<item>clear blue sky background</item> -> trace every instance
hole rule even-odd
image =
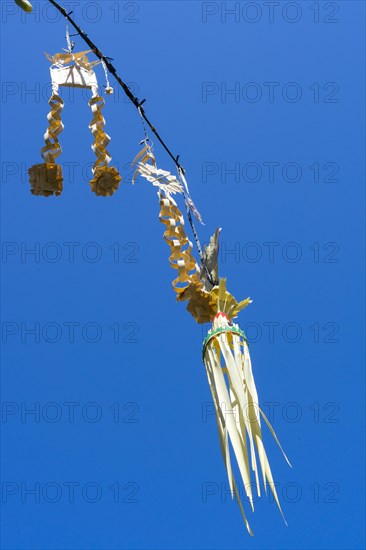
[[[2,272],[2,548],[9,549],[144,549],[359,549],[364,547],[364,262],[364,2],[282,2],[270,13],[266,2],[238,3],[239,12],[227,14],[234,2],[74,2],[74,15],[141,99],[147,98],[146,111],[186,168],[191,191],[206,223],[199,231],[204,242],[219,224],[222,228],[221,276],[228,276],[228,287],[238,299],[250,295],[254,302],[239,318],[250,339],[254,373],[261,402],[294,466],[290,470],[265,428],[264,437],[288,525],[287,529],[269,497],[258,500],[254,515],[244,503],[256,537],[248,537],[236,504],[230,500],[200,347],[207,328],[198,327],[182,305],[175,302],[167,247],[163,240],[155,190],[142,179],[132,188],[129,165],[143,136],[138,114],[119,92],[106,98],[105,117],[112,140],[109,149],[125,180],[112,198],[98,198],[89,191],[89,168],[93,160],[87,94],[65,92],[64,131],[61,136],[64,191],[60,198],[41,199],[30,195],[26,171],[40,159],[48,110],[49,64],[42,52],[56,53],[65,47],[65,25],[44,2],[34,2],[35,14],[26,17],[9,0],[2,3]],[[164,151],[155,144],[159,167],[174,169]],[[105,83],[102,68],[97,68],[100,84]],[[81,39],[76,39],[76,50],[85,49]]]

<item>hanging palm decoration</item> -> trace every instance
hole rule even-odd
[[[47,57],[51,63],[52,95],[49,101],[51,109],[48,117],[49,125],[45,135],[45,145],[41,151],[44,162],[29,169],[32,194],[45,196],[58,195],[62,192],[62,169],[56,162],[61,153],[59,137],[63,129],[61,115],[64,103],[58,93],[60,86],[70,86],[90,89],[92,94],[89,104],[93,116],[90,127],[94,140],[92,147],[96,158],[93,168],[93,177],[90,183],[92,191],[101,196],[111,196],[118,187],[121,178],[116,169],[109,166],[111,158],[106,148],[111,138],[104,131],[105,122],[101,112],[104,102],[98,91],[97,78],[93,68],[101,62],[107,79],[106,93],[114,92],[108,81],[108,72],[112,74],[139,112],[145,137],[141,143],[143,147],[132,162],[134,169],[133,184],[139,175],[157,188],[160,208],[160,220],[164,226],[164,239],[170,250],[169,263],[176,272],[172,285],[178,301],[187,303],[187,309],[198,324],[213,323],[203,343],[202,356],[215,409],[221,450],[226,468],[232,497],[238,502],[247,530],[252,534],[234,476],[232,459],[234,455],[250,508],[254,511],[253,486],[259,497],[261,493],[261,480],[265,490],[269,486],[278,508],[282,512],[262,437],[261,420],[265,422],[288,462],[272,427],[260,407],[252,370],[247,338],[235,320],[240,312],[252,302],[249,298],[238,302],[227,289],[226,279],[219,277],[218,258],[220,227],[216,230],[208,245],[202,250],[193,218],[202,223],[202,218],[191,197],[184,170],[147,117],[143,107],[144,102],[137,99],[118,75],[114,67],[57,2],[49,0],[65,17],[89,46],[91,50],[73,53],[73,45],[67,32],[68,52]],[[158,168],[153,149],[145,124],[150,128],[176,165],[177,174]],[[199,257],[197,261],[193,253],[193,245],[186,234],[184,217],[175,200],[182,196],[188,219],[197,247]],[[92,51],[99,60],[90,62],[88,56]]]
[[[280,511],[283,516],[267,456],[262,440],[261,417],[263,418],[280,448],[286,460],[290,464],[271,425],[260,407],[252,370],[247,338],[239,326],[233,322],[239,312],[252,302],[249,298],[239,302],[227,291],[225,278],[218,279],[218,239],[220,228],[216,231],[206,249],[200,268],[192,254],[193,246],[185,233],[183,216],[172,196],[177,193],[184,193],[184,187],[168,172],[157,169],[154,156],[150,148],[145,143],[145,149],[136,157],[141,159],[136,172],[159,188],[160,212],[160,220],[166,227],[164,238],[170,248],[170,264],[179,274],[172,284],[179,301],[188,301],[187,309],[199,324],[212,322],[212,328],[208,332],[203,344],[202,355],[215,408],[221,450],[226,468],[232,497],[237,499],[246,527],[251,535],[252,531],[246,517],[232,469],[229,442],[231,443],[237,462],[246,495],[253,511],[254,507],[252,490],[253,482],[250,470],[254,471],[254,484],[260,497],[259,467],[262,474],[264,489],[268,484]],[[198,212],[191,200],[190,205],[193,211]]]
[[[119,185],[121,178],[115,167],[109,167],[111,157],[106,149],[111,139],[104,130],[105,122],[101,111],[104,106],[104,99],[99,95],[97,78],[93,68],[102,61],[89,62],[87,55],[91,50],[74,53],[67,33],[69,53],[59,53],[53,56],[45,54],[52,64],[50,71],[52,83],[52,95],[49,101],[51,109],[48,117],[49,125],[44,136],[45,144],[41,151],[45,163],[34,165],[29,169],[31,188],[31,192],[35,195],[49,196],[61,194],[63,188],[62,167],[54,162],[60,156],[62,151],[58,137],[64,128],[61,118],[61,114],[64,107],[64,102],[59,94],[59,86],[91,89],[92,95],[89,104],[93,117],[89,127],[94,138],[92,149],[96,157],[92,170],[93,178],[90,182],[91,189],[96,195],[109,196],[113,194]],[[112,89],[107,79],[106,93],[111,93]]]

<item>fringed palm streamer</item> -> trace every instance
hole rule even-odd
[[[269,463],[263,443],[260,417],[262,416],[279,446],[287,462],[289,462],[272,427],[259,406],[258,396],[254,380],[246,337],[237,324],[232,323],[231,318],[241,309],[250,303],[249,299],[239,303],[227,292],[225,280],[221,278],[219,286],[212,291],[215,295],[217,306],[217,312],[210,330],[204,343],[203,358],[215,407],[221,447],[227,471],[231,492],[238,500],[245,524],[251,534],[243,509],[231,467],[229,439],[236,458],[246,495],[254,511],[252,484],[256,486],[258,497],[261,493],[259,478],[259,469],[261,470],[264,488],[269,485],[279,510],[283,516]],[[254,483],[251,478],[250,469],[254,472]]]
[[[46,163],[54,163],[56,158],[62,153],[62,149],[58,140],[58,137],[64,128],[64,126],[61,120],[61,113],[64,106],[64,102],[60,96],[56,93],[53,93],[49,101],[51,109],[47,117],[49,125],[44,135],[45,145],[41,150],[42,157]]]
[[[110,141],[110,136],[104,131],[105,123],[105,119],[104,119],[101,111],[105,104],[104,99],[97,94],[90,99],[89,104],[93,114],[93,118],[89,126],[90,129],[94,137],[94,143],[92,144],[92,148],[96,156],[96,160],[92,170],[94,173],[98,167],[104,166],[108,166],[111,160],[111,157],[106,149]]]
[[[215,408],[221,453],[224,461],[228,476],[229,484],[232,496],[235,497],[238,504],[246,527],[249,533],[253,536],[250,526],[246,517],[244,509],[241,501],[240,494],[233,475],[232,471],[228,437],[229,436],[226,418],[223,414],[220,400],[217,389],[217,385],[215,379],[213,369],[208,358],[206,366],[206,370],[209,384]]]

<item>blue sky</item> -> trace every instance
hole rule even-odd
[[[30,195],[26,169],[39,161],[47,121],[49,89],[49,64],[42,52],[55,53],[65,47],[65,24],[45,2],[35,2],[33,15],[22,14],[11,0],[2,2],[2,129],[2,470],[2,549],[90,550],[325,549],[364,548],[364,188],[364,2],[158,2],[64,2],[105,55],[112,56],[119,73],[145,103],[147,113],[186,169],[191,191],[206,224],[198,229],[204,243],[218,226],[223,227],[219,274],[228,278],[228,288],[239,300],[250,295],[254,302],[238,318],[248,335],[259,397],[294,467],[289,469],[266,428],[264,437],[288,528],[268,496],[258,500],[254,515],[245,504],[255,537],[248,537],[236,504],[230,500],[205,371],[201,359],[201,344],[207,328],[196,325],[182,304],[176,303],[155,190],[141,179],[132,188],[130,164],[143,136],[138,114],[118,90],[106,99],[104,114],[112,140],[109,149],[124,181],[113,198],[95,197],[88,188],[93,157],[87,93],[65,91],[64,130],[61,135],[64,190],[61,197],[46,199]],[[154,146],[160,168],[175,168],[158,143]],[[82,39],[75,38],[77,51],[85,49]],[[97,70],[100,85],[105,82],[101,66]]]

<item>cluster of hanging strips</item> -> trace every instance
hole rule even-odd
[[[160,221],[165,225],[164,238],[170,249],[170,266],[178,272],[172,284],[178,300],[188,302],[187,309],[199,324],[213,322],[204,341],[202,355],[215,408],[221,449],[227,472],[231,493],[238,503],[247,529],[252,534],[241,500],[240,490],[234,479],[230,453],[230,442],[236,459],[243,485],[244,492],[253,510],[253,485],[260,497],[259,469],[261,471],[264,489],[269,485],[279,509],[282,513],[270,467],[262,440],[261,417],[265,421],[288,463],[287,458],[272,427],[260,407],[252,370],[248,345],[244,332],[233,321],[241,310],[252,302],[249,298],[239,302],[226,290],[226,280],[218,277],[218,241],[220,229],[216,231],[203,253],[192,220],[192,213],[202,224],[202,219],[191,198],[184,172],[179,164],[177,176],[158,168],[151,143],[144,124],[141,107],[138,106],[145,135],[142,149],[132,162],[135,170],[132,182],[140,175],[157,188],[160,206]],[[110,139],[104,130],[104,120],[100,111],[105,101],[99,96],[96,77],[92,68],[97,62],[90,63],[86,55],[89,51],[73,54],[68,34],[68,53],[48,57],[52,63],[51,72],[53,92],[49,102],[51,110],[48,116],[49,126],[45,134],[45,147],[41,150],[44,163],[33,166],[29,171],[33,194],[47,196],[60,194],[62,190],[62,169],[55,161],[61,153],[58,137],[63,129],[61,114],[64,104],[58,93],[59,86],[77,86],[91,89],[92,97],[89,103],[93,116],[90,128],[94,137],[92,148],[96,156],[91,183],[92,190],[98,195],[109,196],[118,188],[121,178],[116,169],[109,166],[111,158],[106,149]],[[200,267],[193,255],[193,247],[185,231],[183,215],[173,197],[178,194],[183,196],[188,216],[196,242],[201,262]],[[106,68],[103,64],[107,80],[106,93],[113,93],[108,81]],[[255,474],[253,482],[251,471]]]
[[[94,138],[92,149],[96,158],[92,171],[93,177],[90,182],[91,189],[97,196],[110,196],[117,190],[122,178],[115,167],[110,167],[111,157],[106,149],[111,139],[104,129],[106,123],[101,112],[105,102],[103,98],[99,95],[97,77],[92,67],[102,62],[98,61],[90,62],[87,55],[91,50],[73,53],[68,32],[67,33],[68,49],[67,53],[59,53],[53,56],[45,55],[52,64],[50,71],[52,82],[52,95],[49,102],[51,108],[47,117],[49,124],[44,136],[45,144],[41,151],[44,162],[33,166],[29,169],[31,192],[35,195],[48,196],[61,194],[63,187],[62,167],[54,161],[61,155],[62,150],[59,140],[59,135],[64,128],[61,118],[61,113],[65,103],[59,95],[59,86],[91,89],[92,95],[89,104],[93,117],[89,126]],[[104,91],[108,94],[113,93],[113,88],[109,85],[107,71],[102,61],[106,77],[107,85]]]

